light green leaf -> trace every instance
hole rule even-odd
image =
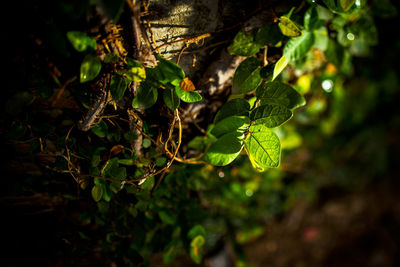
[[[285,55],[281,55],[283,56],[276,62],[273,72],[272,81],[284,70],[288,63],[288,61]]]
[[[249,125],[250,123],[250,119],[246,116],[231,116],[219,121],[211,131],[211,134],[218,138],[219,137],[223,135],[231,132],[235,132],[239,130],[245,131]]]
[[[232,87],[233,92],[239,92],[240,94],[244,94],[256,89],[257,86],[261,83],[260,68],[260,63],[258,59],[254,58],[248,58],[241,63],[236,70],[233,79]]]
[[[279,23],[278,25],[283,35],[290,37],[296,37],[301,35],[302,33],[298,26],[291,20],[288,18],[284,16],[281,16],[279,19]]]
[[[204,161],[212,165],[219,166],[223,166],[227,165],[233,161],[240,153],[243,147],[243,137],[244,137],[243,133],[236,132],[232,132],[224,135],[219,138],[216,142],[212,144],[205,154],[203,158]]]
[[[118,159],[118,163],[122,165],[131,166],[135,165],[135,163],[134,159]]]
[[[171,61],[164,58],[158,54],[156,54],[156,58],[160,61],[155,69],[155,73],[158,77],[157,78],[159,82],[165,85],[170,82],[177,80],[179,81],[185,78],[185,74],[181,67],[175,63]]]
[[[194,238],[193,238],[190,245],[193,247],[201,247],[205,244],[205,240],[203,235],[198,235]]]
[[[164,102],[169,109],[173,111],[178,108],[180,104],[180,100],[175,91],[175,90],[169,88],[165,88],[167,89],[163,90],[163,98]]]
[[[128,81],[120,76],[118,75],[114,75],[111,80],[110,84],[110,88],[111,94],[114,99],[114,100],[118,101],[123,98],[125,92],[128,85]]]
[[[108,132],[108,128],[107,124],[103,121],[101,121],[93,127],[91,128],[92,132],[101,138],[103,138],[107,136]]]
[[[280,141],[277,135],[271,130],[265,126],[261,124],[257,124],[249,127],[249,134],[244,141],[246,150],[252,163],[258,170],[262,171],[266,168],[273,167],[278,167],[280,162]]]
[[[182,90],[179,86],[175,86],[175,91],[178,97],[183,101],[189,103],[197,102],[201,100],[202,100],[202,98],[200,94],[198,92],[194,91],[186,91]]]
[[[221,120],[227,117],[232,116],[248,116],[250,109],[250,104],[245,100],[241,98],[236,98],[224,104],[217,113],[214,120],[214,124]]]
[[[293,114],[292,113],[289,109],[284,106],[273,104],[267,104],[258,107],[251,112],[250,117],[250,121],[254,121],[258,124],[262,124],[268,127],[269,128],[273,128],[278,126],[282,124],[291,118]]]
[[[67,37],[68,39],[71,43],[75,50],[79,51],[77,52],[82,52],[88,49],[89,48],[93,50],[96,50],[97,44],[96,46],[96,41],[85,33],[77,31],[71,31],[67,32]]]
[[[246,56],[248,57],[253,55],[257,53],[259,50],[261,46],[255,42],[255,36],[254,32],[248,32],[240,31],[235,37],[232,44],[228,47],[228,52],[233,55]]]
[[[127,62],[127,69],[125,72],[127,78],[131,81],[136,82],[140,82],[146,79],[146,73],[145,69],[141,64],[141,63],[137,61],[132,59],[128,59]]]
[[[80,69],[80,82],[83,83],[94,79],[100,73],[102,65],[101,64],[100,60],[96,57],[93,55],[89,54],[84,57],[84,58],[81,64]]]
[[[92,196],[94,200],[95,201],[97,202],[101,200],[103,193],[103,191],[102,184],[97,184],[95,185],[94,185],[91,191]]]
[[[276,104],[285,106],[289,109],[293,109],[304,105],[305,101],[303,97],[294,89],[288,85],[276,81],[264,84],[258,87],[256,93],[257,97],[261,99],[260,105],[271,104]]]
[[[288,41],[285,46],[283,51],[283,55],[286,57],[289,62],[293,62],[306,56],[307,53],[311,48],[314,42],[314,35],[312,32],[308,31],[305,30],[301,36],[300,37],[294,38]]]
[[[137,96],[133,99],[132,106],[134,108],[142,109],[146,109],[150,107],[155,104],[156,100],[157,102],[158,93],[157,89],[153,88],[149,83],[145,82],[144,82],[140,84],[140,85],[137,92]]]

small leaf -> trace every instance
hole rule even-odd
[[[96,57],[90,54],[89,54],[84,57],[84,58],[81,64],[80,69],[80,82],[83,83],[94,79],[100,73],[102,65],[101,64],[100,60]]]
[[[285,69],[288,63],[288,61],[285,55],[281,55],[283,56],[276,62],[273,72],[272,82],[284,69]]]
[[[260,64],[258,59],[254,58],[248,58],[241,63],[236,70],[233,77],[232,88],[233,92],[239,92],[240,94],[244,94],[256,89],[256,88],[261,82],[260,70],[259,66]]]
[[[304,16],[304,25],[306,29],[311,30],[315,29],[321,26],[321,25],[317,9],[315,6],[311,6],[306,12]]]
[[[176,219],[174,215],[173,215],[171,211],[167,210],[163,210],[158,213],[158,214],[163,223],[167,224],[171,224],[172,225],[176,223]]]
[[[233,55],[246,56],[248,57],[253,55],[257,53],[259,50],[261,46],[255,42],[255,37],[253,33],[254,32],[248,32],[240,31],[235,37],[232,44],[228,47],[228,52]]]
[[[249,127],[249,133],[250,133],[244,141],[246,150],[253,165],[253,166],[262,171],[266,168],[273,167],[278,167],[280,162],[280,141],[277,135],[271,130],[265,126],[261,124],[257,124]]]
[[[145,138],[144,137],[142,144],[143,147],[145,148],[149,148],[151,145],[151,141],[149,139]]]
[[[303,97],[294,89],[288,85],[278,82],[274,81],[274,82],[267,83],[260,86],[257,89],[256,93],[257,97],[261,99],[260,105],[271,104],[283,105],[289,109],[293,109],[304,105],[305,101]]]
[[[241,98],[236,98],[224,104],[221,108],[217,113],[214,120],[214,124],[221,120],[227,117],[232,116],[248,116],[250,109],[250,104],[245,100]]]
[[[91,191],[92,196],[94,200],[95,201],[97,202],[101,200],[103,193],[103,189],[102,184],[97,184],[95,185],[94,185]]]
[[[114,100],[118,101],[123,98],[125,92],[128,85],[128,81],[120,76],[118,75],[114,75],[111,80],[110,84],[110,88],[111,94]]]
[[[71,31],[67,32],[67,37],[68,39],[71,43],[75,50],[79,51],[77,52],[82,52],[88,49],[89,48],[93,50],[96,50],[97,44],[96,46],[96,41],[85,33],[77,31]]]
[[[284,16],[281,16],[279,19],[279,23],[278,25],[283,35],[290,37],[296,37],[301,35],[302,34],[300,29],[299,28],[293,21],[288,18]]]
[[[266,104],[268,105],[263,105],[258,107],[251,112],[250,117],[250,121],[254,121],[258,124],[263,124],[267,127],[269,128],[273,128],[278,126],[282,124],[291,118],[293,114],[292,113],[289,109],[284,106],[273,104]]]
[[[140,82],[146,79],[146,73],[145,69],[141,64],[141,63],[137,61],[132,59],[128,59],[127,62],[127,69],[125,72],[127,78],[131,81],[136,82]]]
[[[189,231],[187,235],[189,239],[193,239],[197,236],[201,235],[202,236],[206,236],[206,232],[203,226],[198,224],[198,225],[193,226]]]
[[[289,62],[293,62],[306,56],[307,53],[311,48],[314,42],[314,35],[312,32],[308,31],[303,31],[303,32],[302,36],[295,38],[289,40],[286,44],[283,51],[283,55],[286,57]]]
[[[219,121],[211,131],[211,134],[218,138],[219,137],[223,135],[231,132],[235,132],[239,130],[245,131],[249,125],[250,123],[250,119],[246,116],[231,116]]]
[[[135,165],[135,163],[134,159],[118,159],[118,163],[122,165],[131,166]]]
[[[193,238],[190,245],[193,247],[201,247],[205,244],[205,240],[203,235],[198,235],[194,238]]]
[[[178,108],[180,104],[180,100],[178,96],[175,91],[175,90],[169,88],[165,88],[167,89],[163,90],[163,98],[164,102],[169,109],[173,111]]]
[[[152,106],[156,103],[158,95],[158,93],[157,89],[153,88],[149,83],[145,82],[144,82],[140,84],[140,85],[137,92],[137,96],[133,99],[132,106],[134,108],[142,109],[146,109]]]
[[[242,138],[244,137],[243,133],[236,132],[232,132],[224,135],[218,139],[215,143],[213,143],[207,151],[203,158],[204,161],[212,165],[219,166],[223,166],[227,165],[233,161],[240,153],[243,147],[243,142]]]
[[[178,97],[183,101],[189,103],[197,102],[203,99],[202,98],[202,97],[198,92],[194,91],[186,91],[182,90],[179,86],[175,86],[175,91]]]
[[[104,177],[112,178],[122,180],[126,179],[127,176],[126,169],[125,167],[120,167],[119,164],[119,160],[117,157],[113,157],[105,164],[107,164],[104,168],[103,166],[103,171],[102,173]]]
[[[267,66],[263,67],[260,71],[260,75],[263,80],[268,81],[268,82],[272,80],[273,76],[273,74],[275,67],[276,64],[268,64]]]
[[[108,132],[108,128],[107,124],[103,121],[101,121],[93,127],[91,128],[92,132],[101,138],[103,138],[107,136]]]
[[[181,67],[175,63],[171,61],[164,58],[158,54],[156,54],[156,58],[160,61],[155,69],[155,73],[158,77],[157,78],[162,84],[166,85],[166,84],[175,80],[179,80],[180,81],[185,78],[185,74]]]

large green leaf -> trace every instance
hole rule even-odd
[[[233,55],[246,56],[251,56],[257,53],[259,50],[261,46],[255,41],[255,36],[254,32],[250,32],[240,31],[235,37],[232,44],[228,47],[228,52]]]
[[[274,67],[272,79],[272,81],[285,69],[288,64],[288,61],[285,55],[282,55],[282,56],[276,63]]]
[[[194,91],[185,91],[178,86],[176,86],[175,89],[175,91],[178,97],[183,101],[189,103],[197,102],[203,99],[202,98],[202,97],[198,92]]]
[[[179,107],[180,101],[180,100],[175,91],[176,90],[174,90],[170,88],[165,88],[167,89],[163,90],[163,98],[164,102],[169,109],[173,111]]]
[[[83,83],[92,80],[100,73],[102,65],[99,59],[93,55],[89,54],[84,57],[84,58],[81,64],[80,69],[80,82]]]
[[[305,30],[301,36],[296,38],[294,38],[288,41],[285,46],[283,52],[283,54],[289,62],[293,62],[306,56],[307,53],[311,48],[314,42],[314,35],[312,32],[308,31]]]
[[[257,124],[250,127],[249,132],[244,142],[245,144],[245,148],[251,162],[255,168],[261,171],[265,170],[265,168],[274,167],[278,167],[280,162],[280,141],[277,135],[271,130],[265,126],[261,124]]]
[[[214,124],[221,120],[227,117],[236,115],[240,116],[245,115],[243,116],[248,116],[250,109],[250,104],[245,100],[241,98],[238,98],[231,100],[224,104],[221,108],[217,113],[214,120]]]
[[[291,20],[288,18],[284,16],[281,16],[279,19],[279,23],[278,25],[283,35],[290,37],[296,37],[301,35],[302,33],[298,26]]]
[[[150,107],[155,104],[156,100],[157,102],[158,93],[157,89],[152,87],[149,83],[145,82],[144,82],[140,84],[140,85],[137,92],[137,96],[133,99],[132,103],[132,107],[135,108],[142,109],[146,109]]]
[[[275,81],[268,83],[262,85],[257,88],[256,93],[257,97],[261,99],[260,103],[261,105],[270,104],[275,104],[282,105],[290,109],[296,108],[304,105],[305,101],[303,97],[294,89],[288,85],[280,82]]]
[[[215,136],[215,137],[219,137],[223,135],[231,132],[235,132],[238,130],[242,130],[243,132],[246,130],[250,123],[250,119],[246,116],[231,116],[219,121],[211,131],[211,134]]]
[[[77,31],[70,31],[68,32],[67,33],[67,37],[69,41],[70,41],[72,45],[78,52],[82,52],[88,49],[89,48],[93,50],[96,50],[97,44],[96,46],[96,41],[85,33]]]
[[[123,98],[125,92],[128,85],[128,81],[122,77],[118,75],[114,75],[111,80],[110,85],[110,90],[111,94],[114,99],[114,100],[118,101]]]
[[[241,151],[243,147],[243,140],[244,134],[239,132],[233,132],[224,135],[219,138],[216,142],[212,144],[205,154],[203,160],[208,163],[217,166],[223,166],[227,165],[233,161],[237,157]]]
[[[281,105],[271,104],[267,104],[258,107],[251,112],[250,117],[250,121],[254,121],[258,124],[263,124],[269,128],[273,128],[278,126],[282,124],[291,118],[293,114],[292,114],[291,110],[286,107]]]
[[[156,53],[156,58],[160,61],[155,69],[158,81],[163,84],[165,85],[170,82],[176,81],[177,80],[179,81],[185,78],[185,74],[181,67],[175,63],[169,60],[168,60],[157,54]]]
[[[232,87],[233,92],[238,92],[244,94],[256,89],[261,82],[260,69],[260,63],[258,59],[254,58],[248,58],[241,63],[236,70],[233,79]]]

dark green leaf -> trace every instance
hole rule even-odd
[[[92,132],[101,138],[103,138],[107,136],[108,132],[108,128],[107,124],[103,121],[101,121],[93,127],[91,128]]]
[[[115,23],[117,23],[121,14],[122,13],[125,1],[121,0],[92,0],[91,2],[95,3],[101,7],[101,9],[109,19],[110,19]]]
[[[92,80],[97,77],[101,70],[102,65],[101,64],[100,60],[96,57],[93,55],[90,54],[86,55],[81,64],[80,71],[80,82],[83,83]]]
[[[120,76],[118,75],[114,75],[111,80],[110,84],[110,88],[111,94],[114,99],[114,100],[118,101],[123,98],[125,92],[128,85],[128,81]]]
[[[156,57],[159,61],[158,65],[155,69],[155,75],[157,75],[157,78],[159,82],[165,85],[170,82],[172,82],[178,80],[178,82],[185,78],[185,74],[181,67],[175,63],[169,60],[168,60],[157,54]]]
[[[312,32],[308,31],[303,31],[303,33],[300,37],[294,38],[288,41],[284,48],[283,53],[283,54],[289,62],[293,62],[306,56],[307,53],[311,48],[314,42],[314,35]]]
[[[239,92],[240,94],[244,94],[256,89],[257,86],[261,83],[260,68],[260,63],[258,59],[254,58],[248,58],[241,63],[237,68],[233,77],[232,88],[233,92]]]
[[[136,140],[138,137],[136,133],[135,135],[135,133],[131,131],[127,131],[124,135],[125,140],[129,141]]]
[[[301,35],[302,33],[298,26],[291,20],[288,18],[284,16],[281,16],[279,19],[279,23],[278,25],[283,35],[290,37],[296,37]]]
[[[275,104],[282,105],[290,109],[296,108],[301,106],[305,104],[304,98],[294,89],[288,85],[278,82],[274,81],[274,82],[267,83],[260,86],[257,89],[256,93],[257,97],[261,99],[260,103],[261,105],[270,104]]]
[[[284,37],[279,29],[279,27],[274,23],[270,23],[263,27],[258,30],[256,34],[255,41],[259,46],[264,47],[265,45],[269,45],[273,46],[280,42]]]
[[[194,225],[189,231],[187,235],[190,240],[194,239],[195,237],[200,235],[202,236],[206,236],[206,231],[202,225]]]
[[[306,12],[304,16],[304,25],[306,29],[311,30],[318,28],[321,26],[321,21],[320,23],[319,16],[317,10],[315,6],[311,6]]]
[[[267,104],[258,107],[251,112],[250,117],[251,121],[255,121],[258,124],[263,124],[269,128],[273,128],[278,126],[282,124],[291,118],[293,114],[292,113],[289,109],[284,106],[273,104]]]
[[[221,108],[217,113],[214,120],[214,124],[221,120],[227,117],[232,116],[248,116],[250,109],[250,104],[245,100],[241,98],[238,98],[231,100],[224,104]]]
[[[273,64],[269,64],[261,69],[260,71],[260,75],[263,80],[268,82],[272,80],[273,76],[273,74],[275,67],[276,64],[275,63]]]
[[[356,0],[340,0],[340,4],[343,10],[346,12],[353,6]]]
[[[271,130],[265,126],[261,124],[257,124],[250,127],[249,131],[250,133],[244,141],[246,150],[248,154],[250,160],[254,167],[260,171],[264,171],[265,168],[274,167],[278,167],[280,162],[280,141],[276,134]]]
[[[224,135],[218,139],[215,143],[213,143],[207,151],[203,158],[204,161],[212,165],[219,166],[223,166],[227,165],[233,161],[240,153],[243,147],[243,137],[244,137],[243,133],[236,132],[232,132]]]
[[[253,32],[248,32],[240,31],[235,37],[232,44],[228,47],[228,52],[233,55],[246,56],[251,56],[257,53],[259,50],[261,46],[257,43],[255,41],[255,37]]]
[[[173,111],[178,108],[180,104],[180,100],[174,89],[169,88],[165,88],[167,89],[163,90],[163,98],[164,102],[169,109]]]
[[[175,91],[178,97],[183,101],[189,103],[197,102],[201,100],[202,100],[202,98],[200,94],[198,92],[194,91],[186,91],[182,90],[179,86],[175,86]]]
[[[88,49],[89,48],[93,50],[96,50],[97,44],[96,46],[96,41],[85,33],[77,31],[70,31],[68,32],[67,33],[67,37],[69,41],[70,41],[72,45],[78,52],[82,52]]]
[[[103,193],[103,188],[101,184],[98,184],[94,185],[91,191],[92,196],[95,201],[97,202],[101,200]]]
[[[165,164],[167,160],[165,157],[160,157],[156,159],[155,162],[158,167],[163,167]]]
[[[103,190],[103,194],[102,195],[103,199],[107,202],[110,202],[112,195],[112,193],[110,189],[109,184],[103,184],[102,186]]]
[[[126,168],[124,167],[119,167],[119,159],[116,157],[114,157],[109,160],[106,166],[103,171],[103,176],[105,177],[112,178],[116,179],[123,180],[127,177]]]
[[[134,108],[142,109],[146,109],[152,106],[156,103],[158,95],[158,92],[156,88],[152,88],[150,84],[146,82],[142,82],[139,87],[137,92],[137,96],[133,99],[132,106]]]
[[[219,121],[211,131],[211,134],[218,138],[219,137],[223,135],[231,132],[235,132],[239,130],[243,131],[244,132],[248,127],[250,123],[250,119],[246,116],[231,116]]]
[[[167,224],[171,224],[172,225],[176,223],[176,218],[172,213],[171,211],[167,210],[163,210],[158,213],[158,214],[163,223]]]

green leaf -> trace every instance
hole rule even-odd
[[[272,81],[285,69],[288,63],[288,61],[285,55],[282,55],[282,56],[276,63],[274,67]]]
[[[146,72],[145,68],[141,65],[141,63],[135,60],[128,58],[127,61],[127,69],[125,72],[126,75],[129,80],[136,82],[140,82],[146,79]]]
[[[132,106],[134,108],[142,109],[146,109],[152,106],[156,103],[158,95],[158,93],[157,89],[152,87],[149,83],[145,82],[144,82],[140,84],[140,85],[137,92],[137,96],[133,99]]]
[[[163,210],[158,213],[158,214],[163,223],[167,224],[171,224],[172,225],[176,223],[176,219],[174,215],[173,215],[171,211],[167,210]]]
[[[124,167],[120,167],[119,164],[119,159],[116,157],[114,157],[109,160],[106,166],[105,168],[104,166],[103,175],[105,177],[112,178],[116,179],[123,180],[127,177],[126,168]]]
[[[151,141],[149,139],[145,138],[144,137],[142,144],[143,147],[145,148],[149,148],[151,145]]]
[[[260,71],[260,75],[263,80],[268,81],[268,82],[272,80],[273,76],[273,74],[275,67],[276,64],[275,63],[273,64],[269,64],[261,69]]]
[[[288,41],[285,46],[283,52],[283,54],[289,62],[293,62],[306,56],[307,53],[311,48],[314,42],[314,35],[312,32],[308,31],[305,30],[301,36],[296,38],[294,38]]]
[[[125,92],[128,85],[128,81],[120,76],[118,75],[114,75],[111,80],[110,84],[110,88],[111,94],[114,99],[114,100],[118,101],[123,98]]]
[[[156,54],[156,58],[160,61],[155,69],[155,75],[157,75],[157,78],[159,82],[165,85],[170,82],[177,80],[179,81],[185,78],[185,74],[181,67],[175,63],[171,61],[164,58],[158,54]]]
[[[304,105],[305,101],[303,97],[294,89],[291,86],[275,81],[273,82],[267,83],[260,86],[257,89],[256,93],[257,97],[261,99],[260,105],[271,104],[283,105],[289,109],[293,109]]]
[[[315,29],[321,26],[321,24],[318,13],[317,9],[315,6],[311,6],[306,12],[304,16],[304,25],[306,29],[311,30]]]
[[[256,34],[255,41],[260,47],[264,47],[265,45],[269,45],[273,46],[279,43],[283,38],[283,36],[276,23],[270,23],[263,27],[258,30]]]
[[[291,118],[293,114],[292,113],[289,109],[284,106],[273,104],[267,104],[258,107],[251,112],[250,117],[250,121],[254,121],[258,124],[263,124],[269,128],[273,128],[278,126],[282,124]]]
[[[155,162],[158,167],[163,167],[165,164],[167,160],[165,157],[158,157],[160,158],[156,158]]]
[[[228,47],[228,52],[233,55],[246,56],[248,57],[253,55],[257,53],[259,50],[261,46],[257,43],[255,41],[255,36],[254,32],[250,32],[240,31],[235,37],[232,44]]]
[[[205,243],[205,239],[204,236],[200,235],[198,235],[191,241],[190,248],[190,255],[192,259],[195,263],[200,264],[202,259],[203,253],[203,249],[202,249]]]
[[[206,232],[203,226],[198,224],[198,225],[193,226],[189,231],[187,235],[189,239],[193,239],[197,236],[201,235],[202,236],[206,236]]]
[[[236,132],[232,132],[224,135],[219,138],[216,142],[212,144],[205,154],[203,158],[204,161],[212,165],[219,166],[223,166],[227,165],[233,161],[240,153],[243,147],[243,142],[242,138],[244,137],[243,133]]]
[[[173,111],[178,108],[180,104],[180,100],[174,89],[169,88],[165,88],[167,89],[163,90],[163,98],[164,102],[169,109]]]
[[[279,23],[278,25],[283,35],[290,37],[296,37],[301,35],[302,33],[298,26],[291,20],[288,18],[284,16],[281,16],[279,19]]]
[[[261,171],[265,170],[265,168],[274,167],[278,167],[280,162],[280,141],[277,135],[271,130],[265,126],[261,124],[257,124],[249,128],[249,134],[245,140],[245,148],[250,160],[255,168]]]
[[[203,99],[202,98],[202,97],[198,92],[194,91],[186,91],[182,90],[179,86],[175,86],[175,91],[178,97],[183,101],[189,103],[197,102]]]
[[[232,116],[248,116],[250,109],[250,104],[245,100],[241,98],[236,98],[224,104],[221,108],[217,113],[214,120],[214,124],[221,120],[227,117]]]
[[[103,192],[102,196],[103,200],[107,201],[105,202],[110,202],[112,195],[112,194],[111,190],[108,184],[102,184]]]
[[[101,138],[103,138],[107,136],[108,132],[108,128],[107,124],[103,121],[101,121],[93,127],[91,128],[92,132]]]
[[[323,0],[323,1],[328,8],[332,11],[336,12],[340,11],[336,3],[336,0]]]
[[[218,138],[219,137],[223,135],[231,132],[235,132],[239,130],[245,131],[248,127],[250,123],[250,119],[246,116],[231,116],[219,121],[211,131],[211,134]]]
[[[95,201],[97,202],[101,200],[103,193],[103,189],[102,184],[97,184],[95,185],[94,185],[91,191],[92,196],[94,200]]]
[[[68,39],[71,43],[75,50],[79,51],[77,52],[82,52],[88,49],[89,48],[93,50],[96,50],[97,44],[96,46],[96,41],[85,33],[77,31],[71,31],[67,32],[67,37]]]
[[[101,64],[100,60],[96,57],[93,55],[89,54],[84,57],[84,58],[81,64],[80,69],[80,82],[83,83],[94,79],[100,73],[102,65]]]
[[[129,166],[131,166],[135,165],[135,163],[134,159],[118,159],[118,164]]]
[[[261,83],[260,68],[260,63],[258,59],[254,58],[248,58],[241,63],[236,70],[233,79],[232,87],[233,92],[239,92],[240,94],[244,94],[256,89],[257,86]]]

